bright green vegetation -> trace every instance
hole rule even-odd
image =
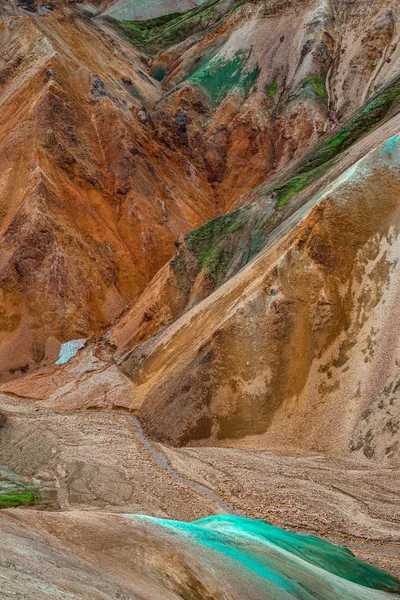
[[[291,178],[284,183],[280,186],[276,187],[274,190],[278,195],[278,199],[276,207],[279,209],[284,207],[290,200],[304,189],[305,189],[310,181],[312,172],[310,174],[308,173],[298,175]]]
[[[367,134],[384,120],[393,106],[400,98],[400,79],[394,82],[378,95],[370,102],[341,130],[327,141],[317,147],[307,158],[302,166],[303,171],[312,169],[326,163],[351,146],[363,136]]]
[[[215,288],[226,280],[228,272],[235,273],[249,262],[264,246],[270,232],[275,228],[275,216],[269,212],[259,211],[255,205],[248,205],[229,214],[218,216],[185,236],[185,242],[187,247],[198,260],[198,270],[206,269],[206,275],[213,281]]]
[[[235,13],[238,10],[248,2],[248,0],[237,0],[237,1],[233,7],[230,11],[231,14]]]
[[[248,0],[238,0],[229,12],[219,10],[220,0],[208,0],[202,4],[184,13],[173,13],[150,19],[138,21],[123,20],[119,21],[113,20],[114,26],[133,44],[145,53],[152,55],[175,45],[194,34],[205,30],[209,30],[217,26],[230,14],[245,4]],[[162,73],[158,73],[158,79]]]
[[[316,97],[326,104],[328,103],[328,95],[326,87],[326,75],[312,75],[310,74],[304,81],[302,85],[298,91],[296,95],[300,95],[304,97],[312,98]]]
[[[247,64],[250,58],[251,50],[246,51],[240,51],[230,60],[225,60],[217,55],[203,59],[188,76],[187,80],[197,84],[204,90],[213,105],[217,105],[230,93],[234,91],[242,95],[246,96],[258,78],[259,72],[259,68],[256,64],[250,71]]]
[[[23,505],[30,505],[38,503],[40,500],[40,496],[37,492],[26,491],[22,492],[18,492],[7,494],[0,494],[0,509],[15,507]]]
[[[222,238],[229,242],[229,238],[233,238],[233,234],[243,227],[243,221],[237,217],[243,212],[239,210],[226,215],[219,216],[208,222],[199,228],[185,235],[185,241],[186,247],[196,256],[200,269],[207,269],[206,274],[216,283],[225,272],[229,265],[230,253],[228,248],[223,248],[217,244]]]
[[[388,593],[400,592],[400,580],[358,559],[346,548],[336,546],[312,535],[301,535],[275,527],[263,521],[228,515],[221,515],[202,519],[189,523],[138,516],[134,518],[149,521],[156,527],[171,533],[174,545],[178,544],[179,551],[183,556],[187,553],[201,563],[202,572],[215,573],[217,565],[218,579],[224,588],[228,586],[239,591],[244,600],[255,598],[262,600],[310,600],[318,598],[322,600],[376,600],[388,598]]]
[[[185,240],[186,246],[198,257],[202,266],[207,262],[205,257],[209,249],[209,245],[213,240],[218,239],[221,235],[225,235],[236,232],[241,226],[241,222],[236,217],[241,213],[240,209],[226,215],[219,216],[209,221],[197,229],[185,235]]]
[[[213,282],[217,280],[220,274],[225,272],[229,265],[229,258],[226,254],[223,248],[215,248],[211,248],[206,256],[206,263],[202,266],[207,267],[207,276],[213,280]]]
[[[308,187],[311,183],[319,178],[327,169],[325,165],[322,165],[318,167],[290,178],[280,185],[275,187],[273,190],[278,196],[276,207],[278,209],[282,208],[299,193]]]
[[[274,102],[277,89],[277,82],[275,79],[271,85],[266,87],[266,91],[270,99]]]
[[[327,92],[325,84],[325,78],[320,75],[312,76],[310,74],[308,81],[317,95],[319,97],[325,101],[327,101]]]
[[[278,194],[277,208],[282,208],[300,192],[305,189],[326,171],[337,157],[383,121],[396,101],[400,100],[400,80],[397,80],[370,102],[339,132],[317,146],[305,159],[294,176],[272,190]]]
[[[114,21],[114,26],[134,45],[146,53],[149,51],[149,46],[158,33],[165,30],[174,18],[179,18],[179,13],[172,13],[170,14],[161,16],[156,18],[140,21],[127,21],[129,20]],[[156,40],[154,40],[155,50],[159,50]]]

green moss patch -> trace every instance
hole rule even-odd
[[[23,505],[32,505],[37,504],[40,500],[40,496],[37,492],[27,491],[19,492],[0,495],[0,509],[8,508],[13,507],[17,507]]]
[[[221,215],[206,223],[197,229],[185,235],[185,242],[186,246],[194,255],[197,258],[200,270],[206,269],[206,274],[216,283],[221,277],[229,266],[230,260],[230,252],[226,245],[224,249],[218,244],[222,239],[226,241],[242,228],[244,223],[242,219],[243,211],[238,210],[226,215]]]
[[[275,187],[273,190],[278,196],[278,200],[276,206],[277,209],[281,209],[288,203],[298,194],[319,178],[326,171],[328,167],[322,164],[320,167],[314,169],[290,178],[280,185]]]
[[[289,201],[315,181],[328,169],[339,155],[380,124],[388,115],[392,107],[400,98],[400,80],[397,80],[364,107],[343,129],[320,144],[304,159],[295,175],[272,190],[267,190],[267,193],[274,192],[278,194],[277,208],[283,208]]]
[[[320,75],[312,76],[310,74],[308,81],[315,93],[318,97],[325,101],[328,99],[325,81],[325,77],[324,77]]]
[[[386,117],[393,106],[400,98],[400,79],[390,85],[370,102],[341,130],[335,135],[325,142],[317,147],[307,158],[302,166],[302,171],[313,169],[335,158],[337,155],[350,147],[362,137],[367,134],[381,123]]]
[[[151,19],[138,21],[120,20],[122,21],[112,20],[114,27],[135,46],[145,53],[153,56],[160,52],[181,42],[196,33],[211,30],[222,22],[233,11],[244,5],[248,0],[239,0],[230,11],[221,12],[218,6],[223,0],[208,0],[202,4],[184,13],[172,13]]]
[[[248,62],[251,54],[251,50],[237,52],[233,59],[227,60],[217,56],[207,57],[201,61],[193,71],[188,75],[187,80],[199,85],[207,95],[214,106],[219,104],[226,96],[234,91],[242,95],[246,96],[257,79],[259,74],[259,68],[256,64],[250,71],[248,68]]]
[[[275,80],[271,85],[267,86],[266,85],[266,90],[267,94],[272,101],[273,102],[275,101],[275,97],[277,89],[277,81]]]

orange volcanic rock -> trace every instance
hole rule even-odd
[[[1,299],[0,330],[2,375],[6,377],[47,361],[54,361],[59,342],[98,334],[104,326],[113,321],[138,295],[152,276],[173,253],[174,241],[180,233],[196,227],[215,214],[212,190],[204,177],[178,152],[169,150],[153,134],[151,125],[141,116],[140,107],[153,104],[161,95],[158,83],[146,76],[146,61],[112,34],[94,27],[71,12],[58,12],[40,17],[18,16],[0,24],[0,91],[2,171],[0,177],[0,205],[1,227],[0,250],[0,291]]]
[[[119,36],[105,21],[80,16],[81,3],[34,3],[32,7],[10,2],[4,7],[7,13],[25,11],[0,25],[1,70],[0,79],[2,172],[0,178],[0,292],[1,296],[0,335],[3,380],[17,376],[34,367],[53,363],[61,341],[98,335],[137,299],[153,276],[172,257],[176,238],[218,214],[252,201],[248,192],[317,141],[324,131],[337,127],[395,73],[397,54],[396,9],[389,0],[375,4],[370,15],[363,12],[358,2],[347,10],[311,1],[285,4],[250,2],[236,10],[231,0],[218,5],[211,14],[200,6],[193,10],[197,20],[193,25],[191,12],[176,21],[162,20],[156,46],[164,36],[167,48],[154,56],[151,63]],[[161,327],[176,318],[184,308],[209,294],[213,286],[185,270],[178,277],[179,297],[170,301],[160,320]],[[147,74],[158,70],[165,72],[161,84]],[[187,275],[191,292],[181,293]],[[350,68],[353,75],[350,82],[345,74]],[[354,84],[364,92],[355,94]]]
[[[271,583],[286,572],[285,597],[383,598],[400,587],[394,578],[360,564],[352,553],[398,575],[398,539],[400,391],[400,8],[395,0],[11,0],[0,7],[0,508],[20,507],[0,514],[0,595],[102,598],[280,598]],[[321,538],[297,537],[289,529],[311,532],[347,548],[328,546]],[[188,523],[211,514],[220,517]]]

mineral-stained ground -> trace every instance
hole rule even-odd
[[[0,598],[59,599],[317,600],[400,599],[400,458],[400,5],[392,0],[2,0],[0,7],[0,524]]]

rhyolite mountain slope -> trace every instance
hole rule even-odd
[[[272,448],[326,452],[334,455],[358,451],[368,457],[398,463],[399,453],[397,433],[398,414],[399,349],[396,339],[398,311],[398,218],[400,137],[394,136],[379,145],[297,212],[291,219],[291,227],[283,226],[267,248],[244,269],[158,335],[122,356],[121,367],[134,381],[134,402],[143,401],[140,415],[148,431],[159,439],[175,444],[211,437],[213,441],[259,434],[248,443]]]
[[[164,267],[138,301],[105,338],[117,349],[115,358],[134,383],[131,407],[137,410],[149,434],[174,445],[203,440],[285,450],[346,455],[352,453],[398,465],[400,457],[399,430],[399,347],[397,341],[398,213],[400,84],[398,50],[398,10],[393,3],[373,2],[367,12],[364,3],[309,3],[274,6],[244,6],[241,19],[213,58],[214,70],[195,70],[199,77],[186,76],[186,64],[218,33],[218,28],[193,45],[171,65],[165,86],[185,73],[186,79],[169,93],[168,102],[177,94],[192,93],[193,88],[212,98],[211,75],[218,73],[216,56],[232,47],[239,30],[242,49],[248,39],[250,58],[266,39],[256,37],[257,27],[273,22],[275,30],[284,31],[283,22],[297,8],[296,16],[305,15],[299,34],[309,40],[297,59],[295,74],[287,78],[297,90],[278,87],[273,124],[288,123],[299,144],[303,138],[288,119],[288,110],[307,109],[314,119],[320,97],[310,83],[310,70],[321,68],[320,55],[330,37],[333,50],[324,85],[330,116],[325,122],[323,139],[288,162],[289,142],[283,155],[278,154],[283,134],[275,142],[275,158],[281,167],[270,179],[236,201],[238,209],[181,238],[175,257]],[[264,68],[268,77],[274,63],[262,61],[255,91],[243,101],[245,106],[258,100]],[[307,121],[304,112],[296,115],[302,128]],[[232,93],[216,110],[221,114]],[[247,163],[255,156],[246,149]],[[310,145],[313,139],[306,135],[303,143]],[[287,68],[295,61],[291,52]]]
[[[43,16],[20,14],[0,24],[1,65],[0,90],[2,171],[0,175],[1,261],[0,293],[1,297],[0,337],[1,369],[3,377],[12,377],[33,367],[56,359],[60,342],[100,334],[143,290],[150,279],[173,253],[174,241],[181,232],[190,230],[216,214],[212,191],[205,177],[181,154],[173,151],[154,135],[149,135],[149,127],[139,114],[142,104],[152,106],[161,96],[161,86],[146,74],[146,61],[122,40],[96,27],[73,12],[54,11]]]
[[[202,2],[79,2],[64,0],[15,0],[0,6],[0,433],[0,502],[30,506],[1,513],[0,596],[123,598],[399,598],[399,581],[356,560],[344,549],[242,519],[242,515],[321,535],[395,575],[399,575],[400,415],[399,279],[400,157],[400,10],[395,0],[209,0]],[[181,522],[223,513],[232,515],[188,524]],[[157,518],[132,517],[133,512]]]
[[[273,175],[282,178],[282,167],[291,169],[293,160],[331,129],[337,130],[395,80],[398,61],[397,7],[391,1],[372,2],[367,12],[360,1],[344,5],[338,2],[245,2],[230,0],[209,0],[182,14],[162,15],[146,21],[115,21],[106,15],[94,16],[109,4],[97,2],[98,10],[91,16],[89,3],[61,2],[5,5],[15,16],[1,24],[1,148],[4,166],[1,177],[1,334],[2,380],[7,380],[55,361],[60,343],[76,338],[96,337],[136,301],[158,269],[172,257],[176,238],[215,216],[251,202],[261,192],[248,193]],[[320,178],[327,168],[320,163],[297,176],[275,196],[263,212],[262,220],[272,229],[280,220],[281,208],[309,183]],[[200,260],[205,264],[218,262],[218,279],[232,258],[209,250]],[[197,298],[205,297],[213,287],[210,278],[196,286]],[[261,248],[263,240],[250,239],[251,255]],[[395,101],[396,93],[385,103],[383,119]],[[350,144],[369,129],[362,123]]]

